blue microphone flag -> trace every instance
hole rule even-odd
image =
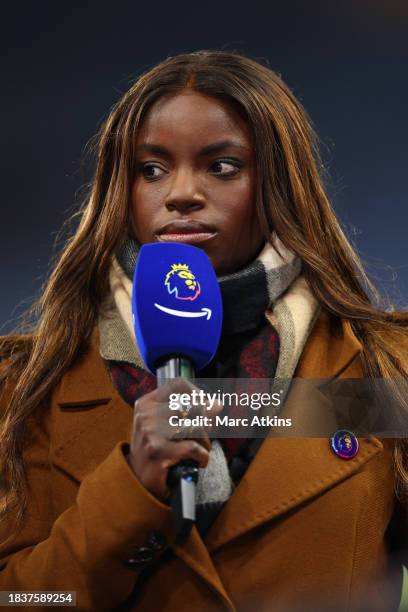
[[[141,357],[149,370],[155,375],[158,362],[164,358],[182,356],[192,361],[196,370],[201,370],[211,361],[217,350],[222,328],[222,302],[220,289],[215,272],[207,255],[202,249],[183,243],[158,243],[144,244],[139,251],[133,279],[132,304],[134,329]]]

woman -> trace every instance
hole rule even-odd
[[[160,241],[188,242],[205,249],[219,277],[226,316],[218,355],[202,375],[218,377],[328,379],[406,376],[407,314],[383,311],[372,305],[364,287],[370,287],[359,260],[340,229],[323,188],[313,132],[304,110],[278,76],[256,62],[234,53],[203,51],[169,58],[140,77],[112,111],[101,131],[95,179],[77,231],[65,247],[40,299],[38,324],[31,334],[3,339],[2,456],[3,519],[0,534],[0,590],[76,591],[78,609],[203,610],[397,610],[401,585],[401,560],[391,542],[401,541],[405,524],[400,500],[408,482],[403,441],[360,439],[358,452],[347,461],[330,449],[327,438],[268,438],[261,444],[248,440],[173,439],[162,434],[163,414],[160,408],[172,391],[191,387],[179,381],[157,392],[154,378],[143,369],[133,335],[130,313],[131,279],[140,243]],[[169,467],[185,459],[195,459],[201,468],[197,499],[199,520],[186,541],[175,543],[166,483]],[[301,403],[295,401],[295,418],[304,419]],[[407,400],[402,394],[394,399],[405,410]],[[290,393],[283,409],[290,412]],[[402,490],[397,500],[395,484]]]

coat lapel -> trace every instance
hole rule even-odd
[[[78,482],[99,465],[119,441],[130,441],[132,421],[132,409],[119,395],[111,381],[105,364],[99,355],[98,347],[99,339],[96,329],[91,339],[91,347],[64,376],[52,399],[52,459],[55,466],[67,473]]]
[[[345,461],[337,457],[330,448],[328,437],[308,437],[304,431],[336,431],[336,422],[329,403],[316,384],[311,385],[306,398],[304,386],[294,384],[291,388],[284,406],[278,416],[291,417],[295,431],[288,434],[280,430],[273,431],[263,442],[236,490],[221,512],[207,535],[206,542],[209,551],[213,552],[228,542],[265,522],[278,517],[352,475],[367,461],[381,451],[383,447],[378,438],[359,439],[359,452],[353,459]],[[341,377],[358,378],[362,376],[360,356],[362,347],[352,331],[349,321],[343,321],[341,327],[333,329],[328,315],[322,312],[310,335],[294,376],[299,379],[326,380]]]

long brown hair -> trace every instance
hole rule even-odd
[[[129,226],[129,198],[134,173],[136,133],[147,111],[158,98],[188,88],[229,102],[245,116],[253,132],[257,163],[256,210],[267,240],[274,228],[284,244],[303,259],[303,269],[312,291],[324,308],[335,316],[349,319],[364,347],[363,358],[366,376],[396,378],[407,374],[406,355],[408,314],[384,311],[373,303],[374,290],[357,255],[346,238],[333,212],[324,189],[317,140],[305,110],[276,73],[256,61],[236,53],[217,51],[200,51],[169,58],[142,74],[114,107],[100,131],[95,174],[88,199],[81,210],[81,219],[77,230],[67,243],[56,263],[37,305],[38,322],[32,332],[18,342],[13,337],[3,340],[3,352],[16,356],[4,373],[12,381],[13,392],[2,418],[0,442],[4,499],[22,515],[27,501],[27,487],[24,462],[22,457],[27,421],[44,405],[54,387],[88,345],[101,302],[107,291],[108,271],[112,256],[123,240]],[[402,442],[396,444],[395,463],[401,482],[408,484],[408,475]],[[407,399],[400,397],[401,404],[408,410]]]

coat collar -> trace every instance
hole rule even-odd
[[[362,376],[360,359],[358,359],[362,352],[363,348],[361,343],[353,332],[350,321],[345,319],[336,319],[323,310],[314,326],[300,358],[295,375],[300,378],[317,379],[328,379],[338,377],[351,367],[347,373],[348,377],[353,378]]]
[[[128,441],[131,435],[132,409],[121,397],[112,382],[105,363],[99,353],[99,335],[96,327],[92,335],[90,347],[64,376],[52,399],[53,421],[53,438],[56,461],[78,481],[93,467],[98,465],[120,440]],[[335,379],[339,377],[358,378],[362,376],[360,355],[362,347],[352,330],[350,323],[344,319],[336,323],[327,313],[321,312],[309,336],[294,376],[301,379]],[[265,440],[250,466],[244,481],[256,482],[265,467],[278,463],[282,469],[282,462],[275,453],[276,443]],[[296,401],[296,386],[292,385],[283,408],[295,423],[305,422],[306,411],[301,401]],[[314,402],[309,398],[310,409],[307,413],[307,422],[327,413],[322,394],[314,389]],[[309,439],[303,436],[299,440],[295,456],[303,455],[302,463],[307,463]],[[245,485],[241,483],[226,506],[233,507]],[[332,456],[327,454],[328,463],[320,462],[319,472],[325,472],[333,466]],[[285,484],[290,485],[292,494],[301,484],[303,479],[292,479]],[[342,462],[350,468],[358,464],[358,456],[355,461]],[[266,495],[263,504],[269,503]],[[303,444],[306,450],[299,451]],[[320,440],[323,445],[328,440]]]

